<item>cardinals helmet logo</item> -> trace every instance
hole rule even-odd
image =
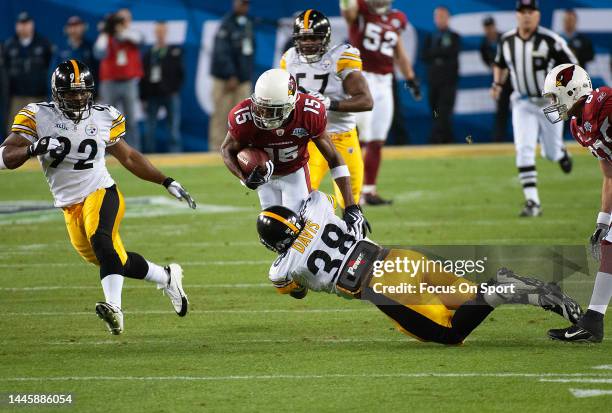
[[[575,67],[576,66],[572,65],[562,70],[557,74],[556,81],[556,86],[559,87],[561,86],[566,87],[573,77]]]

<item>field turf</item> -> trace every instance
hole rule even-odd
[[[303,411],[307,412],[354,411],[605,411],[612,398],[612,345],[609,339],[600,345],[570,345],[547,340],[546,329],[568,325],[560,316],[532,307],[503,307],[495,311],[461,346],[451,347],[417,342],[396,331],[386,317],[371,306],[313,292],[301,301],[278,295],[267,283],[267,269],[274,256],[258,243],[254,225],[258,204],[257,196],[240,186],[217,161],[209,165],[165,166],[164,171],[185,185],[200,204],[196,213],[170,199],[163,188],[142,182],[117,166],[109,168],[128,201],[128,212],[120,229],[126,247],[157,263],[180,262],[185,270],[185,287],[191,302],[190,313],[183,320],[175,316],[168,301],[153,285],[127,278],[124,289],[125,334],[111,337],[94,313],[94,302],[103,299],[97,269],[81,261],[68,242],[61,212],[46,209],[8,214],[9,206],[45,206],[51,199],[41,171],[2,172],[0,197],[0,327],[0,376],[1,410],[11,408],[5,402],[7,393],[73,393],[72,411],[87,412]],[[507,244],[536,245],[584,244],[592,231],[599,204],[601,177],[596,161],[586,153],[575,156],[575,171],[564,176],[557,165],[539,159],[538,167],[544,216],[530,220],[517,218],[522,198],[511,154],[474,156],[461,153],[444,157],[388,160],[384,163],[380,181],[381,195],[394,198],[393,206],[365,209],[373,228],[372,238],[383,244]],[[593,278],[583,277],[583,305],[587,304]],[[612,322],[608,317],[607,330],[612,332]]]

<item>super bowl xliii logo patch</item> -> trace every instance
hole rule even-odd
[[[589,121],[585,122],[583,126],[584,126],[584,129],[588,132],[592,132],[592,125]]]
[[[295,128],[291,134],[293,136],[295,136],[299,138],[303,138],[309,135],[307,130],[303,128]]]

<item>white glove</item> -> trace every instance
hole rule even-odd
[[[600,262],[601,259],[601,243],[607,234],[609,230],[609,226],[605,224],[601,223],[597,223],[596,229],[590,238],[590,252],[593,258]]]
[[[179,200],[185,200],[188,204],[190,208],[195,209],[196,207],[196,203],[190,195],[180,183],[168,177],[164,180],[163,185],[167,189],[170,194]]]
[[[63,144],[58,139],[51,137],[46,136],[38,140],[27,148],[27,152],[30,157],[42,155],[47,153],[53,150],[63,150]]]
[[[327,110],[330,108],[331,101],[329,97],[325,96],[319,92],[317,91],[312,90],[308,92],[308,93],[321,101],[324,105]]]

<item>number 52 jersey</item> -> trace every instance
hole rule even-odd
[[[106,105],[93,105],[88,117],[76,123],[64,116],[53,101],[48,103],[33,103],[20,110],[15,118],[11,131],[34,143],[45,136],[57,139],[63,146],[38,157],[52,193],[55,207],[64,207],[80,203],[90,194],[98,189],[112,186],[114,181],[107,170],[104,157],[106,148],[118,142],[125,134],[125,117],[114,107]]]
[[[269,271],[269,279],[278,290],[283,293],[289,288],[296,283],[312,290],[338,294],[336,287],[337,278],[340,270],[356,244],[356,240],[348,230],[346,223],[334,214],[333,205],[333,198],[318,191],[313,191],[304,202],[299,215],[304,219],[304,228],[291,247],[274,262]]]

